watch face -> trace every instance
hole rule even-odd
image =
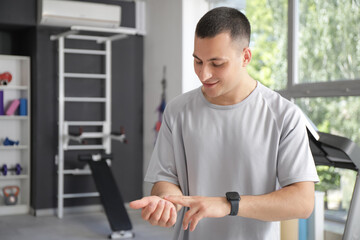
[[[227,199],[230,200],[238,200],[240,198],[239,193],[235,192],[227,192],[226,195]]]

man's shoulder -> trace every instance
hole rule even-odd
[[[170,101],[169,102],[166,107],[166,111],[171,114],[174,114],[180,112],[185,108],[188,103],[192,101],[197,97],[199,93],[199,88],[195,89],[177,96]]]
[[[285,118],[300,117],[302,113],[302,112],[294,103],[283,97],[277,92],[274,91],[262,85],[260,89],[261,95],[263,100],[269,109],[274,115],[277,118]]]

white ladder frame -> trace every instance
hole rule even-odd
[[[95,197],[99,196],[99,192],[85,193],[64,193],[64,175],[70,174],[77,175],[91,174],[90,169],[64,169],[64,156],[65,151],[76,150],[93,150],[95,149],[104,150],[106,154],[111,153],[111,62],[111,45],[112,41],[123,39],[129,35],[144,34],[145,30],[140,30],[122,27],[115,29],[102,28],[79,26],[73,26],[69,31],[56,35],[51,36],[51,40],[58,41],[59,74],[58,113],[59,118],[58,127],[58,154],[56,157],[56,163],[58,166],[58,201],[57,215],[59,219],[63,218],[64,210],[64,199],[86,197]],[[93,78],[105,80],[105,97],[101,98],[75,97],[65,97],[65,78]],[[78,54],[101,55],[105,56],[105,74],[73,73],[67,73],[64,68],[65,64],[65,54]],[[101,102],[105,104],[105,121],[65,121],[65,102]],[[94,134],[88,133],[82,134],[82,138],[102,138],[102,145],[81,145],[69,146],[68,141],[72,138],[68,132],[69,126],[102,126],[102,132]],[[65,39],[71,39],[91,41],[95,41],[99,44],[105,44],[105,50],[95,50],[73,49],[65,48]],[[99,33],[110,33],[114,35],[108,37],[98,36]],[[96,35],[81,35],[81,31],[94,33]]]

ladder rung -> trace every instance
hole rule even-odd
[[[68,147],[64,150],[99,150],[104,149],[106,148],[102,145],[69,145],[71,146],[66,146]]]
[[[83,133],[79,136],[78,137],[79,139],[92,138],[99,138],[110,137],[110,135],[109,134],[105,134],[101,132],[85,132]]]
[[[106,98],[102,98],[88,97],[65,97],[64,100],[66,102],[106,102]]]
[[[109,38],[105,37],[94,36],[84,35],[69,35],[67,36],[66,37],[66,38],[71,39],[84,40],[101,41],[105,41]]]
[[[91,170],[89,169],[66,169],[68,170],[63,170],[64,175],[65,174],[78,175],[88,175],[92,174]]]
[[[106,78],[106,74],[97,74],[81,73],[64,73],[64,77],[71,78],[87,78],[100,79],[104,79]]]
[[[69,126],[102,126],[107,122],[97,121],[65,121],[64,124],[67,124]]]
[[[100,196],[98,192],[92,192],[88,193],[77,193],[67,194],[63,194],[63,198],[76,198],[91,197],[96,197]]]
[[[106,55],[106,51],[100,50],[96,50],[80,49],[64,49],[64,51],[65,53],[80,54],[98,55]]]
[[[109,28],[96,27],[88,26],[71,26],[71,30],[86,31],[93,32],[97,32],[114,33],[127,34],[132,35],[136,35],[138,32],[138,30],[134,28],[125,27]]]

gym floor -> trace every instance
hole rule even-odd
[[[96,239],[108,239],[108,236],[111,232],[108,222],[104,213],[102,212],[92,212],[88,213],[65,214],[63,220],[53,216],[47,216],[35,217],[31,215],[0,216],[0,240],[20,240],[24,239],[29,240],[60,240],[69,239],[73,240]],[[166,240],[171,239],[172,233],[172,229],[157,227],[151,225],[141,219],[141,211],[127,210],[133,226],[134,240]]]

